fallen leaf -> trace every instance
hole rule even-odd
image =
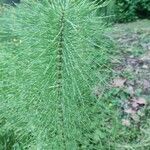
[[[136,103],[142,105],[146,105],[146,100],[143,98],[138,98],[136,101]]]
[[[127,119],[122,119],[122,125],[129,127],[131,124],[129,120]]]
[[[145,64],[141,67],[144,69],[148,69],[149,68],[147,64],[146,66]]]
[[[139,122],[140,121],[140,117],[136,114],[132,114],[131,117],[135,122]]]
[[[146,100],[143,98],[135,98],[131,100],[131,105],[133,108],[137,110],[138,108],[139,110],[139,106],[142,105],[146,105]]]
[[[121,87],[119,88],[124,87],[124,83],[126,82],[126,79],[122,78],[117,78],[113,80],[113,85],[112,83],[113,87]]]
[[[150,81],[145,79],[144,79],[143,83],[143,87],[145,90],[149,88],[150,88]]]
[[[136,113],[136,111],[131,108],[127,109],[125,109],[124,112],[128,114],[132,114],[132,115]]]
[[[134,102],[131,103],[131,104],[134,109],[138,109],[139,105],[138,103]]]

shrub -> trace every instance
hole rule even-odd
[[[149,18],[150,20],[150,1],[148,0],[137,0],[136,9],[136,13],[139,18]]]
[[[150,13],[150,1],[148,0],[135,0],[137,1],[133,0],[116,0],[116,6],[115,10],[116,20],[118,22],[127,22],[135,20],[139,18],[139,17],[142,18],[148,18]]]
[[[116,6],[115,10],[116,20],[119,22],[127,22],[135,20],[137,16],[136,17],[135,10],[135,1],[133,2],[129,0],[122,0],[124,1],[120,0],[116,0]]]
[[[150,1],[148,0],[96,0],[95,2],[98,4],[108,4],[104,6],[106,7],[100,7],[99,14],[99,15],[103,15],[107,16],[111,15],[115,15],[115,17],[113,17],[116,22],[128,22],[133,21],[139,18],[149,18],[150,16]]]

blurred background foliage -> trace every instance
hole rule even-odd
[[[102,7],[100,8],[98,13],[99,15],[110,16],[112,22],[113,19],[113,21],[121,23],[126,22],[134,21],[138,19],[145,19],[145,18],[149,19],[150,17],[150,0],[97,0],[95,1],[98,5],[100,4],[101,6],[102,2],[104,7]]]

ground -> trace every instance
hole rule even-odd
[[[111,33],[111,36],[114,41],[118,46],[119,50],[121,51],[121,55],[119,55],[119,62],[113,62],[118,64],[115,66],[114,70],[120,75],[125,77],[127,81],[124,81],[127,83],[125,83],[133,94],[137,91],[137,94],[140,94],[145,97],[149,97],[150,93],[150,21],[148,20],[143,20],[132,23],[115,25]],[[127,78],[125,74],[129,75]]]
[[[148,143],[150,139],[150,135],[148,133],[146,139],[143,135],[140,136],[142,130],[147,133],[149,132],[149,122],[150,118],[149,115],[150,106],[149,108],[150,98],[150,20],[141,20],[132,23],[124,24],[117,24],[112,27],[114,28],[108,28],[107,36],[115,42],[116,46],[120,53],[117,59],[111,61],[114,66],[114,71],[116,75],[112,82],[112,88],[117,89],[117,94],[114,95],[114,97],[117,97],[120,102],[118,106],[120,110],[122,125],[128,127],[126,128],[131,128],[136,126],[136,129],[139,130],[139,133],[135,133],[138,135],[138,140],[134,140],[135,144],[127,145],[129,144],[124,144],[124,146],[120,145],[120,148],[125,149],[137,149],[141,150],[144,149],[149,150],[150,146]],[[140,143],[142,138],[143,145]],[[139,144],[135,143],[139,141]],[[128,133],[131,134],[133,133]]]

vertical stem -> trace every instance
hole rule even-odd
[[[61,127],[65,127],[64,118],[64,111],[63,109],[64,105],[62,91],[62,85],[63,87],[62,83],[63,85],[62,81],[63,75],[62,76],[63,70],[63,52],[64,44],[63,46],[64,38],[64,28],[65,24],[64,17],[65,14],[63,9],[62,12],[60,22],[60,29],[59,40],[57,55],[57,61],[56,59],[57,65],[56,63],[57,67],[57,88],[58,100],[60,104],[59,110],[60,112],[61,125]],[[63,130],[62,132],[62,138],[64,146],[64,149],[66,149],[66,143],[65,134]]]
[[[63,65],[62,67],[63,59],[63,44],[64,38],[63,40],[64,32],[64,11],[62,11],[62,14],[60,22],[60,27],[59,42],[57,56],[57,80],[58,92],[58,96],[61,97],[62,93],[61,94],[62,82],[62,69]]]

